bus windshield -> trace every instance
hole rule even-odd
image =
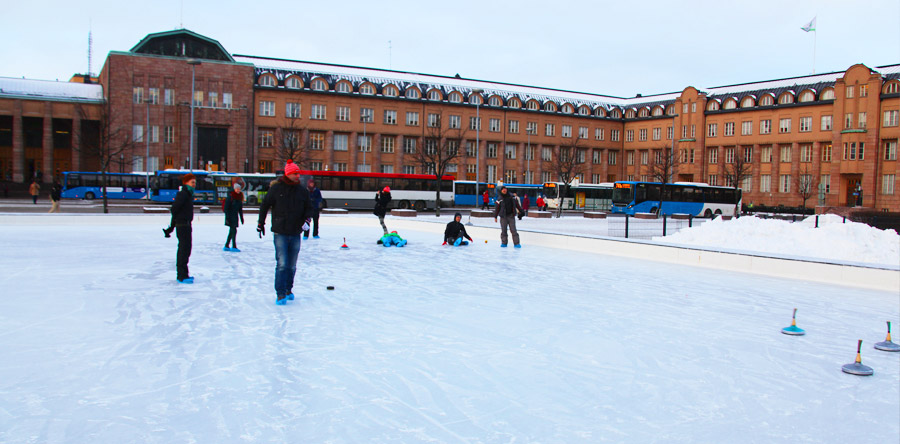
[[[626,205],[630,204],[633,200],[633,188],[616,187],[613,191],[612,196],[612,200],[614,204],[619,206]]]
[[[545,183],[543,189],[543,194],[546,199],[556,199],[558,196],[558,187],[556,183]]]

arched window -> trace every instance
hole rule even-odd
[[[781,104],[789,104],[794,103],[794,96],[791,92],[787,92],[785,93],[779,97],[778,103]]]
[[[625,117],[629,119],[635,118],[636,112],[634,109],[628,109],[630,110],[626,111]]]
[[[433,89],[428,92],[428,99],[434,101],[439,101],[443,99],[441,91],[440,91],[436,89]]]
[[[562,110],[563,113],[570,114],[574,112],[574,108],[570,103],[569,105],[568,103],[563,105]]]
[[[317,78],[312,81],[311,85],[311,89],[317,91],[326,91],[330,88],[328,88],[328,83],[324,80],[320,78]]]
[[[610,117],[617,119],[621,118],[621,111],[617,108],[612,110],[611,110],[609,114]]]
[[[737,107],[737,100],[734,98],[730,98],[725,101],[723,105],[723,109],[729,110],[734,109]]]
[[[540,108],[538,102],[535,100],[529,100],[527,104],[527,109],[530,110],[539,110]]]
[[[344,93],[349,93],[352,91],[352,87],[350,83],[346,81],[341,81],[337,83],[336,88],[337,92]]]
[[[291,76],[286,79],[285,83],[285,87],[291,89],[298,89],[302,88],[302,83],[300,79],[295,76]]]
[[[752,96],[748,96],[741,100],[741,108],[750,108],[754,106],[755,104],[755,98]]]
[[[553,112],[557,110],[556,104],[551,101],[549,101],[543,106],[544,111]]]
[[[383,88],[383,95],[389,97],[397,97],[399,93],[399,89],[393,85],[388,85]],[[374,94],[374,88],[370,85],[363,85],[360,89],[361,94]]]
[[[675,105],[670,105],[667,107],[666,114],[670,116],[674,116],[676,112],[675,109]]]
[[[454,91],[449,94],[449,101],[453,103],[461,103],[462,101],[462,94],[458,92]]]
[[[603,117],[605,116],[605,112],[603,108],[601,107],[597,107],[594,111],[594,115],[598,117]]]
[[[900,82],[899,82],[893,81],[895,82],[890,82],[885,85],[884,88],[884,93],[887,94],[894,94],[900,92]]]
[[[834,100],[834,90],[833,88],[829,88],[824,90],[823,90],[820,96],[820,100]]]
[[[809,102],[811,102],[815,100],[815,94],[811,91],[808,90],[803,92],[800,94],[798,101],[802,103]]]
[[[405,97],[413,99],[417,99],[421,98],[421,94],[419,90],[415,87],[411,87],[406,90],[406,92]]]
[[[259,84],[260,86],[271,87],[275,87],[277,84],[276,78],[272,75],[268,74],[264,74],[259,77]]]
[[[479,105],[483,104],[483,100],[481,96],[478,94],[472,93],[469,98],[469,103]]]
[[[719,102],[716,100],[710,100],[707,105],[707,111],[715,111],[719,110]]]
[[[648,108],[645,107],[640,109],[639,114],[638,112],[639,117],[649,117],[650,113]]]
[[[767,94],[761,98],[759,102],[759,106],[772,106],[774,103],[774,99],[772,95],[771,94]]]
[[[509,98],[507,106],[511,108],[521,108],[521,101],[516,98]]]
[[[654,108],[652,112],[652,116],[662,116],[663,114],[663,108],[661,105]]]
[[[502,101],[499,97],[495,96],[491,96],[493,97],[490,97],[489,102],[490,106],[501,107],[502,105]]]

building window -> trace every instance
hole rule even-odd
[[[469,129],[474,130],[480,130],[481,128],[481,118],[479,117],[470,117],[470,124]]]
[[[486,157],[491,158],[497,158],[498,144],[496,143],[487,143],[486,152]]]
[[[851,113],[846,113],[845,116],[844,129],[852,129],[853,123],[853,114]]]
[[[898,110],[892,110],[890,111],[885,111],[884,113],[883,126],[887,127],[891,127],[898,126],[898,114]]]
[[[780,145],[780,161],[783,163],[791,163],[792,159],[792,145]]]
[[[717,164],[718,162],[718,148],[709,148],[708,153],[708,160],[710,164]]]
[[[406,92],[405,96],[408,98],[413,99],[417,99],[421,98],[421,94],[419,90],[415,88],[410,88],[406,90]]]
[[[152,143],[158,143],[159,141],[159,126],[150,126],[149,129],[149,142]]]
[[[634,155],[634,151],[628,151],[626,154],[626,164],[629,165],[634,165],[635,156]]]
[[[501,128],[500,119],[492,118],[490,119],[489,120],[489,131],[492,132],[500,132]]]
[[[801,144],[800,147],[800,162],[804,163],[808,163],[812,162],[813,156],[813,145],[809,144]]]
[[[764,95],[759,101],[759,106],[772,106],[774,103],[774,97],[771,95]]]
[[[718,186],[718,176],[713,174],[708,177],[708,181],[709,185],[714,186]]]
[[[830,143],[825,143],[822,147],[822,162],[831,162],[832,158],[832,144]]]
[[[828,131],[832,130],[832,116],[830,115],[824,115],[822,116],[821,117],[821,131]]]
[[[366,173],[371,172],[371,165],[367,164],[357,164],[356,169],[357,172],[361,172]]]
[[[692,139],[696,138],[696,127],[695,125],[691,125],[690,132],[690,136]]]
[[[562,125],[562,127],[561,136],[565,138],[571,138],[572,134],[572,126],[570,125]]]
[[[315,91],[325,91],[329,90],[327,82],[322,79],[314,79],[311,85],[311,89]]]
[[[760,129],[759,133],[762,135],[763,134],[770,134],[771,132],[771,120],[767,119],[760,121]]]
[[[885,174],[882,178],[882,194],[887,195],[893,195],[894,193],[895,183],[896,179],[894,174]]]
[[[749,108],[754,106],[754,98],[750,96],[749,96],[742,99],[741,104],[741,108]]]
[[[334,137],[333,151],[348,151],[349,147],[349,136],[346,134],[335,134]]]
[[[336,84],[336,91],[340,93],[350,93],[352,90],[350,83],[345,81],[341,81]]]
[[[487,168],[487,182],[489,183],[493,183],[497,181],[497,166],[495,165],[488,165]]]
[[[786,93],[780,97],[779,100],[779,104],[789,104],[793,103],[794,99],[793,95],[790,93]]]
[[[734,122],[726,122],[724,126],[724,136],[733,136],[734,134]]]
[[[595,164],[601,164],[602,162],[602,150],[598,149],[593,149],[592,152],[592,163]]]
[[[275,87],[276,85],[276,81],[274,77],[269,75],[263,75],[259,77],[259,84],[260,86],[269,87]]]
[[[143,103],[143,87],[133,87],[133,103],[135,104],[139,104]]]
[[[506,159],[515,159],[516,157],[516,145],[514,144],[507,144],[505,148],[505,155]]]
[[[846,92],[846,98],[853,98],[854,96],[854,86],[846,86],[845,90]]]
[[[374,108],[360,108],[360,118],[361,122],[368,123],[374,123]]]
[[[514,134],[520,133],[519,132],[519,121],[517,120],[509,120],[508,123],[508,132]]]
[[[545,125],[545,135],[548,136],[554,136],[555,134],[555,124],[554,124],[549,123]]]
[[[815,98],[813,93],[810,91],[806,91],[802,93],[801,94],[798,100],[798,101],[802,103],[815,101],[814,100]]]
[[[312,104],[312,114],[310,118],[316,120],[325,120],[327,113],[327,109],[326,105],[318,104]]]
[[[466,152],[465,152],[467,157],[474,157],[476,154],[476,143],[473,141],[467,141],[466,146]]]
[[[364,84],[359,87],[359,93],[365,95],[375,95],[375,88],[370,84]],[[396,96],[396,89],[392,87],[386,87],[384,90],[384,95],[389,96]]]
[[[397,111],[395,110],[384,110],[384,124],[392,125],[396,125],[397,121]]]
[[[316,171],[321,171],[323,168],[323,163],[319,161],[314,161],[309,163],[310,169]]]
[[[259,101],[260,116],[268,116],[272,117],[275,116],[275,101]]]
[[[170,106],[175,104],[175,91],[172,89],[165,89],[164,92],[164,105]]]
[[[537,133],[537,122],[527,122],[526,127],[526,133],[532,135],[536,135]]]
[[[462,95],[457,92],[453,92],[449,94],[449,101],[452,103],[461,103],[462,101]]]
[[[760,163],[771,163],[773,159],[773,149],[771,145],[769,145],[760,147]]]
[[[149,95],[148,100],[150,104],[155,104],[153,105],[159,104],[159,88],[149,88]]]
[[[628,142],[632,142],[634,139],[634,130],[627,130],[626,132],[626,136],[625,141]]]
[[[336,119],[338,121],[342,121],[349,122],[351,119],[351,108],[348,106],[337,106]]]
[[[867,114],[864,112],[862,112],[858,114],[858,128],[861,129],[865,129],[867,125]]]
[[[164,143],[170,144],[175,142],[175,137],[174,126],[166,126],[164,130]]]
[[[716,137],[717,135],[717,123],[711,123],[709,124],[708,125],[708,132],[707,137]]]
[[[459,115],[450,115],[449,117],[448,128],[451,129],[460,129],[461,127],[461,116]]]
[[[203,99],[204,95],[203,91],[195,91],[194,94],[193,102],[193,106],[198,107],[202,106],[203,104]]]
[[[752,177],[745,177],[742,182],[741,186],[739,187],[745,192],[751,192],[752,190]]]
[[[395,149],[395,136],[382,136],[381,141],[381,153],[394,153]]]
[[[897,141],[884,141],[884,160],[897,160]]]
[[[404,165],[402,170],[404,175],[405,174],[416,174],[416,167],[411,165]]]
[[[289,118],[301,118],[301,103],[293,102],[286,102],[286,109],[285,116]],[[340,106],[339,108],[339,116],[340,114]]]
[[[779,192],[782,193],[791,193],[791,175],[780,175]]]
[[[231,109],[233,106],[233,97],[232,93],[223,93],[223,107],[227,109]]]
[[[812,117],[801,117],[799,120],[799,132],[810,132],[811,130],[812,121]]]
[[[359,152],[371,152],[372,142],[372,135],[359,135],[357,141],[357,148]]]
[[[752,135],[752,131],[753,123],[752,121],[743,121],[742,124],[742,128],[741,135]]]
[[[416,152],[417,139],[412,137],[403,137],[403,152],[406,154],[415,154]]]
[[[779,122],[779,133],[790,133],[791,129],[791,119],[789,118],[782,118]]]
[[[296,77],[291,76],[286,79],[285,83],[285,87],[289,89],[299,89],[303,86],[302,85],[299,79]]]
[[[552,160],[552,147],[548,147],[544,146],[546,147],[542,147],[542,152],[541,157],[543,161],[548,161]]]
[[[759,191],[763,193],[766,193],[771,192],[771,176],[769,175],[761,175],[760,178],[760,187]]]
[[[498,97],[494,96],[489,99],[489,105],[492,106],[498,107],[502,106],[502,100]]]
[[[525,153],[525,159],[528,160],[534,160],[534,147],[530,145],[527,145]]]
[[[143,142],[143,126],[141,125],[133,125],[133,131],[132,138],[133,142]]]
[[[608,165],[616,165],[617,163],[617,151],[609,151],[607,155]]]
[[[601,141],[604,140],[605,132],[603,128],[596,128],[595,131],[595,140]]]
[[[743,159],[744,163],[748,163],[746,164],[752,163],[752,159],[753,147],[751,146],[745,146],[743,149]]]
[[[274,136],[274,131],[267,129],[260,129],[258,135],[259,133],[259,147],[264,148],[273,146]]]
[[[728,164],[733,164],[735,161],[735,147],[726,147],[725,150],[725,163]]]
[[[830,192],[830,175],[825,174],[827,175],[822,175],[820,178],[820,184],[821,184],[825,194],[829,194]]]
[[[419,124],[419,113],[417,112],[407,112],[406,115],[406,125],[409,126],[418,126]]]
[[[895,94],[899,92],[900,92],[900,83],[896,82],[890,82],[885,86],[884,91],[885,94]]]
[[[620,138],[620,130],[611,130],[611,141],[616,142],[618,142]]]
[[[340,172],[347,172],[348,170],[348,164],[346,163],[333,163],[333,171]]]
[[[209,92],[208,102],[209,106],[214,108],[218,107],[218,93],[216,92]]]
[[[653,134],[652,136],[654,141],[661,140],[661,128],[657,127],[658,128],[653,128]]]
[[[309,139],[309,148],[312,150],[323,150],[325,147],[325,133],[321,132],[310,132]]]

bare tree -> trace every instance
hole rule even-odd
[[[107,174],[113,162],[120,162],[124,153],[132,151],[138,142],[143,142],[143,138],[148,134],[134,135],[130,120],[126,121],[124,113],[112,113],[108,102],[104,102],[100,107],[90,109],[96,109],[98,113],[92,114],[83,106],[78,106],[77,111],[83,126],[87,126],[88,130],[78,126],[73,128],[74,136],[80,140],[77,150],[84,155],[87,160],[96,160],[100,169],[102,178],[101,182],[104,213],[109,213],[107,193],[108,178]]]
[[[440,197],[441,179],[447,171],[447,167],[460,157],[461,144],[468,130],[459,125],[455,128],[444,127],[443,111],[435,113],[429,113],[426,125],[424,142],[422,148],[413,153],[413,157],[426,173],[435,175],[436,210],[435,214],[439,217],[441,205]]]
[[[557,180],[563,184],[562,190],[559,190],[559,204],[557,207],[557,218],[561,217],[564,198],[568,193],[572,182],[585,171],[585,149],[582,145],[582,140],[573,134],[573,136],[567,145],[562,145],[555,149],[552,157],[549,163],[549,169],[556,174]]]
[[[669,146],[664,146],[654,151],[654,158],[649,167],[649,175],[652,180],[661,184],[659,205],[657,209],[657,214],[663,214],[663,202],[666,191],[666,185],[673,182],[681,163],[674,149]]]
[[[809,169],[806,165],[799,175],[797,191],[802,200],[802,208],[806,209],[806,202],[813,194],[817,188],[818,184],[814,182],[813,176],[809,173]]]
[[[752,162],[740,152],[735,152],[731,163],[726,163],[725,168],[725,182],[733,184],[735,196],[735,208],[734,213],[736,216],[740,214],[739,201],[737,198],[739,188],[745,179],[752,177]]]
[[[275,149],[277,160],[283,164],[290,158],[300,169],[306,169],[309,162],[308,154],[310,142],[308,138],[304,138],[303,135],[307,127],[299,118],[287,117],[286,123],[276,129]]]

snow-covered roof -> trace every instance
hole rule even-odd
[[[103,101],[103,90],[100,84],[88,84],[68,82],[37,80],[16,78],[0,77],[0,97],[10,97],[41,100],[51,100],[85,102],[94,102],[99,103]]]

